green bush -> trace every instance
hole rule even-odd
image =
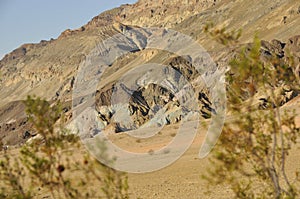
[[[48,101],[37,98],[28,97],[25,103],[29,119],[33,124],[41,139],[37,139],[21,147],[20,149],[7,151],[1,159],[0,164],[1,169],[0,174],[1,178],[0,187],[1,185],[0,198],[29,198],[36,197],[43,193],[49,195],[53,198],[110,198],[120,199],[129,198],[128,191],[127,174],[116,171],[100,163],[89,155],[90,154],[81,147],[78,137],[64,128],[62,123],[63,117],[59,102],[51,105]],[[105,147],[100,148],[105,150]]]
[[[281,109],[282,101],[281,93],[277,92],[281,87],[288,86],[290,90],[299,91],[299,74],[295,73],[296,69],[292,62],[284,62],[274,55],[268,62],[261,62],[260,41],[256,36],[252,45],[242,49],[230,63],[230,70],[227,74],[227,94],[228,98],[227,109],[231,119],[226,122],[222,134],[210,160],[213,166],[204,178],[208,180],[209,185],[225,184],[229,185],[235,194],[236,198],[299,198],[300,193],[298,176],[297,171],[291,176],[287,175],[286,166],[289,153],[299,138],[300,132],[295,123],[295,110]],[[210,26],[206,30],[209,34],[215,38],[222,38],[236,42],[225,42],[221,41],[222,44],[237,44],[236,40],[236,36],[229,37],[230,34],[225,31],[212,31]],[[262,94],[267,97],[264,106],[257,105],[257,99]]]

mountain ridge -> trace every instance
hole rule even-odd
[[[268,41],[276,39],[284,43],[295,42],[294,48],[295,56],[300,57],[298,52],[299,40],[296,35],[300,33],[300,3],[295,0],[273,1],[269,0],[257,3],[244,0],[231,1],[227,0],[188,0],[184,1],[174,0],[167,1],[161,0],[155,0],[149,1],[141,0],[134,4],[127,4],[102,13],[91,19],[88,23],[77,29],[63,31],[58,38],[36,44],[25,44],[6,55],[0,62],[1,77],[0,82],[0,90],[1,94],[0,103],[1,139],[8,144],[16,144],[24,142],[23,135],[25,131],[32,131],[30,127],[22,124],[27,120],[21,102],[29,95],[36,95],[53,102],[59,100],[65,103],[67,118],[71,118],[72,113],[70,106],[74,81],[79,65],[84,61],[91,50],[100,42],[116,34],[122,34],[123,29],[138,27],[159,27],[176,30],[193,38],[207,50],[218,65],[225,67],[229,58],[227,49],[208,38],[203,31],[203,27],[206,23],[213,22],[216,28],[226,27],[230,30],[243,29],[241,43],[249,43],[253,39],[253,35],[258,34],[261,39]],[[106,83],[107,93],[99,91],[102,101],[109,101],[109,94],[113,85],[112,79],[117,79],[121,74],[121,70],[125,71],[140,63],[145,63],[151,60],[160,60],[158,52],[154,50],[132,53],[126,58],[118,60],[107,72],[107,78],[102,81]],[[207,106],[210,102],[201,102],[205,110],[203,115],[210,114],[211,107]],[[146,110],[132,103],[132,109]],[[154,88],[156,94],[161,94],[160,88]],[[103,116],[107,121],[110,112]],[[173,122],[177,121],[178,117],[173,115]],[[150,92],[141,88],[140,92]],[[265,50],[269,53],[273,47]],[[203,91],[204,95],[209,95],[207,91]],[[148,119],[144,118],[141,124]],[[275,50],[280,48],[274,46]],[[268,43],[264,46],[268,48]],[[175,57],[166,57],[171,59]]]

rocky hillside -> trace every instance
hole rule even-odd
[[[36,134],[28,123],[22,101],[29,95],[41,96],[52,102],[59,100],[63,102],[66,115],[66,123],[72,120],[72,92],[78,69],[80,65],[91,51],[100,42],[127,29],[135,27],[160,27],[172,29],[190,36],[207,50],[219,68],[227,68],[228,59],[232,56],[231,49],[226,49],[212,40],[202,31],[205,23],[212,22],[218,27],[226,27],[230,30],[242,29],[241,42],[250,43],[255,33],[262,39],[262,57],[267,60],[269,55],[277,55],[283,62],[291,53],[295,58],[295,64],[299,66],[300,52],[300,21],[300,2],[296,0],[267,0],[259,2],[243,0],[186,0],[182,1],[176,0],[140,0],[132,5],[125,5],[105,12],[95,17],[85,25],[75,30],[65,30],[58,38],[36,44],[25,44],[5,56],[0,62],[1,77],[0,82],[0,137],[4,144],[13,145],[21,143]],[[109,128],[116,132],[137,128],[147,123],[157,112],[161,108],[165,108],[166,114],[152,125],[172,124],[180,121],[185,110],[182,110],[178,101],[171,92],[156,84],[151,84],[146,87],[140,87],[131,92],[125,85],[117,85],[117,80],[126,72],[138,65],[153,62],[167,65],[191,81],[199,75],[192,64],[181,57],[156,50],[145,50],[141,49],[115,61],[104,74],[95,94],[96,98],[96,109],[103,129]],[[129,103],[130,117],[136,122],[128,126],[121,126],[113,120],[116,107],[111,106],[111,97],[113,90],[116,86],[120,86],[123,90],[127,90],[131,97]],[[198,102],[200,115],[204,118],[208,118],[215,112],[210,97],[209,89],[203,86],[194,88]],[[283,88],[283,104],[296,96],[299,92]]]

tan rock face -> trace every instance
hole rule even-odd
[[[298,69],[299,72],[300,62],[300,35],[296,35],[298,36],[295,36],[289,39],[286,45],[286,53],[290,53],[290,55],[294,57],[294,61],[295,63],[293,64],[297,65]]]
[[[24,112],[24,107],[10,104],[20,103],[29,95],[35,95],[43,97],[50,101],[60,100],[65,103],[65,110],[71,120],[72,112],[69,107],[71,102],[73,85],[80,65],[96,44],[116,34],[121,33],[132,27],[164,27],[173,29],[190,36],[201,44],[210,54],[220,68],[225,68],[232,55],[229,49],[224,49],[204,34],[202,30],[205,23],[214,22],[218,28],[225,25],[230,29],[242,28],[243,34],[241,41],[245,43],[251,42],[254,33],[258,33],[262,40],[262,57],[267,61],[270,53],[280,57],[284,63],[289,53],[294,56],[294,62],[300,69],[300,36],[296,36],[300,31],[299,9],[300,3],[296,1],[285,0],[281,1],[266,0],[258,4],[245,0],[234,1],[222,0],[140,0],[135,4],[122,6],[103,13],[95,17],[85,25],[75,30],[66,30],[57,38],[35,44],[26,44],[5,56],[0,62],[0,112],[1,140],[11,140],[7,143],[14,144],[22,142],[21,135],[27,130],[31,132],[22,121],[27,121]],[[141,50],[133,52],[114,62],[104,74],[96,93],[96,105],[99,117],[104,122],[102,126],[111,125],[113,129],[120,128],[112,120],[114,112],[111,106],[111,97],[114,86],[121,76],[138,65],[149,62],[157,62],[169,66],[169,68],[177,71],[192,82],[199,75],[190,62],[188,57],[181,57],[156,50]],[[130,116],[136,123],[136,127],[141,126],[151,119],[158,107],[165,107],[166,114],[164,119],[166,123],[175,123],[179,121],[182,113],[177,101],[171,96],[170,91],[166,91],[160,86],[154,84],[147,87],[139,87],[130,100],[129,106]],[[209,118],[214,111],[210,98],[209,89],[199,85],[195,90],[198,99],[199,113],[202,117]],[[297,92],[284,88],[283,102],[286,102],[295,96]],[[11,120],[16,122],[14,129],[6,128],[6,123]],[[142,46],[136,38],[133,44]],[[107,110],[103,110],[103,106],[107,106]],[[283,24],[282,18],[286,18]],[[158,123],[162,121],[154,120]]]

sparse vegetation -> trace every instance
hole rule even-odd
[[[299,126],[300,97],[289,102],[299,90],[300,50],[300,1],[292,0],[275,1],[271,0],[260,1],[172,0],[140,0],[134,5],[127,4],[95,16],[81,28],[64,32],[57,38],[34,44],[25,44],[4,56],[0,63],[0,198],[129,198],[154,198],[158,199],[177,198],[235,198],[269,198],[299,198],[300,161]],[[158,161],[165,162],[161,157],[173,158],[183,149],[187,140],[169,145],[195,130],[196,136],[189,149],[171,165],[161,170],[142,174],[141,160],[123,154],[116,163],[124,163],[140,174],[129,174],[131,192],[128,194],[127,174],[116,171],[100,163],[89,154],[78,139],[64,128],[63,121],[70,122],[74,115],[71,102],[77,110],[90,105],[95,108],[95,120],[99,121],[86,136],[90,140],[96,140],[104,132],[115,146],[131,154],[148,155],[149,169],[159,167]],[[228,104],[228,120],[221,138],[211,157],[212,165],[205,159],[198,159],[197,153],[208,129],[219,105],[212,88],[218,80],[209,77],[221,77],[220,72],[226,70],[231,59],[230,68],[227,74]],[[44,98],[62,101],[63,106],[35,98],[26,101],[31,122],[26,117],[21,99],[34,92]],[[20,22],[25,19],[27,10],[17,11],[20,6],[8,13]],[[211,195],[206,195],[200,174],[207,174],[208,183],[213,187]],[[109,154],[102,142],[95,142],[97,155]],[[139,138],[130,136],[139,133],[146,136],[160,127],[161,131],[151,138]],[[189,46],[187,41],[204,46],[201,54],[196,54],[198,45]],[[39,30],[13,24],[27,33]],[[195,96],[195,107],[187,106],[191,95]],[[250,44],[255,32],[268,41],[261,41],[257,38]],[[198,113],[201,120],[199,125],[191,125]],[[208,21],[214,22],[217,28],[211,23],[206,26],[204,31],[198,28]],[[75,16],[85,16],[85,9],[79,9]],[[191,124],[180,123],[183,118],[191,120]],[[211,42],[205,32],[221,44]],[[81,128],[95,121],[91,118]],[[80,1],[85,8],[92,4]],[[210,65],[210,56],[217,64]],[[10,31],[9,27],[2,26],[3,31]],[[205,167],[210,167],[210,174],[206,172]],[[184,133],[176,137],[175,131]],[[297,123],[293,120],[298,113]],[[31,129],[34,122],[36,130]],[[292,56],[296,58],[294,64]],[[294,106],[298,112],[293,111]],[[131,132],[140,127],[136,132]]]
[[[138,143],[141,143],[141,139],[136,139],[137,144]]]
[[[148,150],[148,154],[151,155],[155,154],[154,153],[154,151],[155,150],[152,149]]]
[[[0,162],[1,171],[0,172],[1,180],[0,184],[1,188],[0,193],[1,198],[30,198],[40,196],[39,191],[53,198],[113,198],[118,199],[129,198],[128,191],[127,175],[114,170],[100,163],[89,155],[89,153],[81,149],[79,140],[76,135],[72,134],[64,128],[60,121],[63,121],[59,103],[52,105],[48,102],[39,98],[33,98],[29,97],[25,102],[27,109],[27,113],[37,132],[42,138],[34,141],[29,144],[25,144],[20,150],[14,151],[13,155],[11,151],[6,152]],[[106,147],[102,147],[104,151]]]
[[[274,198],[278,199],[285,198],[299,198],[300,193],[299,186],[299,177],[297,171],[292,174],[288,175],[286,167],[288,156],[299,140],[300,132],[295,122],[295,112],[292,110],[281,108],[284,103],[281,96],[286,90],[299,92],[299,75],[293,62],[293,57],[284,62],[274,55],[267,61],[261,61],[261,44],[259,39],[255,37],[252,45],[242,49],[230,63],[230,70],[227,75],[227,79],[228,113],[235,118],[226,123],[219,141],[213,153],[211,160],[213,168],[209,170],[209,175],[204,176],[208,181],[210,185],[224,184],[228,184],[235,193],[236,198]],[[221,44],[236,43],[237,37],[224,31],[211,31],[210,35],[217,39]],[[256,99],[262,96],[264,96],[264,106],[258,104]],[[232,37],[234,42],[230,42]]]
[[[176,135],[176,133],[171,133],[170,135],[171,137],[175,137]]]
[[[231,31],[227,31],[226,27],[219,28],[215,28],[213,23],[208,23],[204,26],[203,31],[211,37],[212,37],[219,43],[226,46],[230,46],[238,43],[238,39],[241,37],[242,31],[241,29],[240,29],[236,31],[235,30]]]

